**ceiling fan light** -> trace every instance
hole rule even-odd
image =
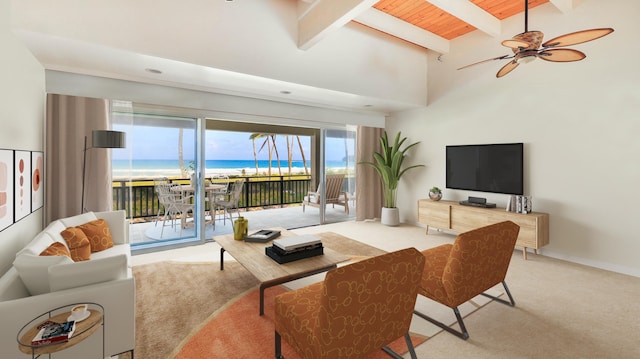
[[[537,56],[533,55],[526,55],[528,56],[524,56],[517,59],[515,60],[520,64],[527,64],[535,60]]]

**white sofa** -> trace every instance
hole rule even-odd
[[[17,335],[22,327],[36,317],[53,309],[77,303],[96,303],[104,307],[104,357],[102,351],[102,328],[80,344],[51,355],[52,358],[102,358],[133,350],[135,343],[135,285],[130,266],[130,249],[128,235],[128,222],[123,211],[111,211],[109,212],[91,212],[54,221],[35,237],[30,243],[17,253],[12,267],[0,277],[0,317],[2,321],[0,332],[0,347],[3,353],[2,358],[20,359],[28,357],[18,350]],[[60,233],[66,228],[80,225],[98,218],[106,219],[115,246],[99,252],[91,253],[91,257],[88,261],[74,262],[67,256],[38,256],[42,251],[55,241],[65,243]]]

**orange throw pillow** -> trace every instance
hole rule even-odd
[[[40,256],[66,256],[70,257],[70,254],[68,249],[62,243],[58,242],[54,242],[48,247],[40,253]]]
[[[113,247],[114,243],[107,222],[103,219],[98,219],[78,226],[75,228],[80,228],[85,234],[89,240],[91,247],[91,252],[97,252]]]
[[[88,260],[90,259],[91,249],[90,243],[87,237],[84,232],[80,229],[75,227],[70,227],[61,232],[61,235],[65,240],[70,251],[70,258],[76,262]]]

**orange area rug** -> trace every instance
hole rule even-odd
[[[182,359],[207,358],[244,358],[261,359],[274,358],[274,300],[275,296],[286,291],[282,286],[276,286],[265,290],[265,313],[262,317],[258,315],[259,303],[259,289],[255,288],[240,296],[229,304],[214,313],[198,328],[191,333],[176,349],[172,357]],[[289,345],[283,339],[282,344],[282,351],[285,359],[295,359],[299,357]],[[400,338],[389,346],[398,353],[406,353],[407,349],[404,338]],[[366,359],[390,358],[381,350],[369,356]],[[427,339],[411,336],[415,347]]]

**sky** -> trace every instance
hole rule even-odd
[[[113,130],[127,132],[127,149],[112,149],[113,159],[118,160],[129,159],[131,151],[133,159],[178,159],[179,130],[175,128],[170,128],[143,126],[125,126],[113,124]],[[254,160],[252,141],[250,139],[251,133],[208,130],[206,134],[205,156],[207,160]],[[341,161],[345,156],[345,147],[343,139],[328,139],[326,147],[326,160],[331,161]],[[183,139],[184,157],[187,161],[194,158],[194,129],[184,129]],[[287,160],[287,150],[286,139],[284,135],[277,135],[276,141],[281,160]],[[310,160],[310,137],[299,136],[305,152],[306,159]],[[302,160],[300,150],[296,141],[294,141],[293,160]],[[266,145],[258,154],[258,159],[268,159],[268,153]],[[259,151],[265,139],[260,137],[256,141],[256,151]],[[350,148],[349,156],[353,156],[353,140],[348,140]]]

